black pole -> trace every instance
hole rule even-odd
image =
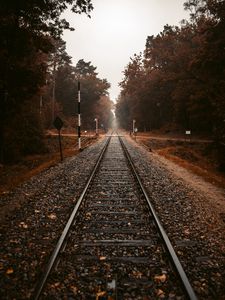
[[[63,160],[63,155],[62,151],[61,138],[60,130],[58,130],[59,146],[60,148],[60,156],[62,162]]]
[[[82,150],[81,145],[81,120],[80,105],[80,83],[78,80],[78,149],[81,151]]]

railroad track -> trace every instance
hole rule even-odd
[[[147,299],[197,299],[191,286],[166,234],[157,217],[121,137],[115,134],[108,138],[94,169],[69,219],[41,278],[37,285],[34,298],[39,299]]]

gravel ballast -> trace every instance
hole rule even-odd
[[[70,213],[80,194],[98,156],[99,151],[105,145],[105,139],[100,141],[86,149],[75,157],[68,159],[62,163],[41,173],[9,193],[1,197],[0,206],[9,206],[9,214],[1,215],[2,219],[0,225],[1,251],[0,265],[1,279],[1,299],[30,299],[36,282],[60,235],[66,223]],[[225,268],[225,196],[223,205],[217,203],[218,209],[212,209],[213,198],[210,194],[210,201],[206,190],[195,188],[183,178],[174,173],[172,168],[164,162],[156,155],[147,151],[138,145],[128,137],[126,141],[127,146],[136,165],[152,200],[158,215],[174,246],[199,299],[225,299],[225,290],[224,286]]]
[[[96,161],[100,150],[104,145],[106,141],[102,140],[97,143],[87,148],[76,156],[66,160],[62,163],[41,173],[3,197],[1,197],[0,203],[9,206],[9,214],[2,217],[0,236],[1,242],[1,258],[0,262],[1,282],[0,286],[1,292],[1,299],[29,299],[32,295],[35,284],[44,264],[46,263],[64,227]],[[12,212],[10,209],[11,206],[15,208]]]
[[[144,149],[134,141],[128,138],[129,142],[126,143],[136,167],[138,167],[141,177],[163,226],[167,233],[192,284],[195,291],[200,299],[225,299],[225,221],[224,217],[225,209],[225,190],[221,189],[215,189],[210,184],[206,183],[199,178],[153,153],[149,152]]]

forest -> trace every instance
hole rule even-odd
[[[66,51],[66,44],[62,38],[63,30],[74,30],[66,20],[61,18],[62,13],[69,8],[75,13],[90,16],[93,6],[90,0],[79,0],[52,1],[48,0],[10,1],[0,0],[0,28],[1,32],[0,51],[0,93],[1,97],[0,108],[0,163],[4,164],[18,161],[25,155],[45,152],[44,136],[46,129],[52,129],[55,116],[60,116],[65,126],[73,127],[76,133],[77,113],[77,85],[79,79],[81,86],[82,127],[87,129],[94,126],[94,118],[100,118],[102,127],[106,129],[109,125],[110,120],[113,116],[111,111],[112,105],[108,95],[109,84],[106,79],[99,78],[94,65],[90,62],[86,62],[81,58],[75,66],[72,65],[71,58]]]
[[[136,125],[140,131],[148,131],[154,129],[163,129],[167,132],[175,130],[183,132],[187,130],[195,134],[203,134],[211,137],[219,143],[224,143],[225,139],[225,37],[225,1],[211,0],[189,0],[184,3],[184,8],[190,12],[190,21],[183,20],[180,27],[176,26],[165,25],[164,30],[156,36],[147,36],[146,45],[142,53],[133,55],[124,71],[124,78],[120,84],[121,92],[116,107],[116,116],[120,122],[120,126],[128,130],[132,128],[132,120],[136,120]]]
[[[93,8],[92,0],[66,0],[62,1],[38,0],[6,1],[0,0],[0,27],[1,31],[0,56],[0,164],[14,163],[26,155],[45,152],[44,137],[46,130],[52,128],[55,117],[59,116],[64,121],[64,126],[76,129],[77,117],[77,82],[81,82],[82,114],[82,128],[88,129],[93,127],[94,118],[101,118],[101,125],[106,131],[113,117],[112,110],[113,104],[109,97],[110,84],[107,80],[98,76],[97,67],[92,65],[92,62],[80,59],[74,67],[71,58],[66,51],[66,44],[62,38],[63,30],[74,30],[67,21],[61,17],[63,12],[69,8],[76,14],[85,14],[89,17]],[[190,130],[193,134],[202,134],[213,138],[219,150],[220,156],[224,156],[225,130],[225,51],[225,1],[217,0],[189,0],[184,3],[184,8],[190,12],[190,19],[182,21],[180,26],[165,25],[164,30],[156,36],[146,36],[146,46],[142,53],[134,54],[124,71],[124,78],[120,83],[121,91],[116,106],[116,116],[121,127],[130,131],[134,118],[139,131],[149,131],[153,129],[160,129],[166,132]]]

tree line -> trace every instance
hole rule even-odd
[[[167,131],[172,130],[190,130],[195,133],[205,133],[216,140],[224,143],[225,139],[225,53],[225,1],[213,0],[189,0],[184,3],[184,8],[190,12],[190,20],[183,20],[180,26],[164,26],[164,30],[155,36],[148,36],[143,53],[134,55],[124,70],[124,78],[120,84],[121,92],[116,107],[116,115],[122,127],[130,130],[134,118],[139,130],[147,130],[163,128]]]
[[[96,117],[100,118],[103,126],[107,127],[111,114],[111,108],[112,104],[108,96],[108,90],[110,86],[106,79],[99,79],[96,69],[92,64],[81,59],[74,68],[71,62],[71,58],[66,51],[66,45],[62,38],[63,30],[74,30],[66,20],[61,17],[62,13],[69,8],[75,13],[83,13],[89,16],[93,8],[91,0],[57,0],[53,1],[49,0],[10,1],[0,0],[0,30],[1,34],[0,47],[0,163],[10,163],[18,160],[25,155],[46,151],[44,141],[44,129],[51,128],[55,115],[60,115],[67,125],[74,121],[76,113],[77,81],[81,82],[81,91],[83,114],[83,126],[89,127],[94,126],[91,122]]]

